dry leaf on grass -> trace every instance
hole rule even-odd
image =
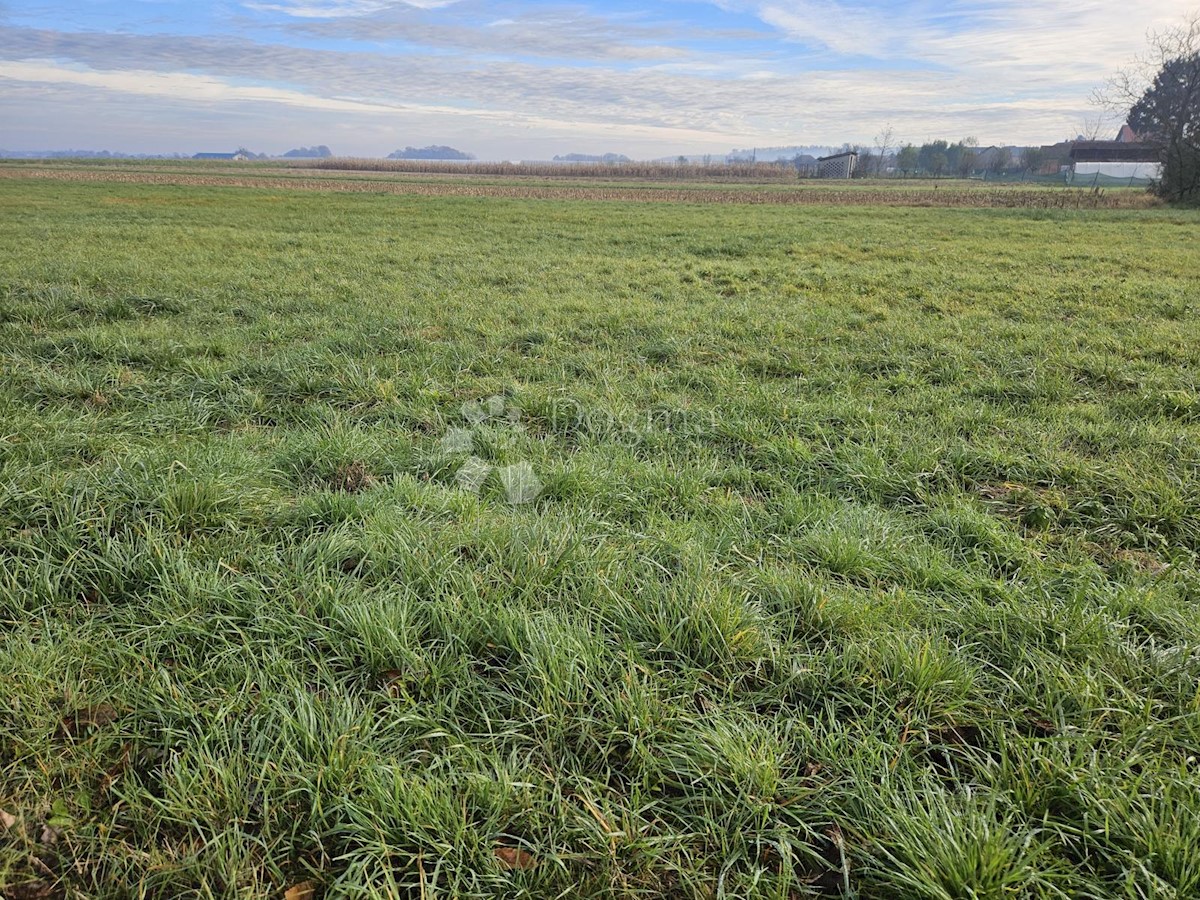
[[[519,848],[502,846],[496,846],[493,851],[502,868],[511,870],[516,869],[526,870],[534,868],[537,864],[536,858],[527,852]]]
[[[284,900],[312,900],[315,896],[315,887],[311,881],[306,881],[294,885],[286,889],[284,893]]]
[[[8,812],[0,808],[0,829],[7,830],[12,828],[17,822],[17,817],[8,813]]]

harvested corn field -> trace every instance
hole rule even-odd
[[[238,170],[207,167],[196,173],[185,167],[163,171],[131,171],[126,168],[0,166],[0,178],[100,183],[230,187],[429,196],[487,197],[521,199],[685,203],[723,203],[784,205],[846,205],[1052,209],[1141,209],[1158,205],[1158,201],[1144,190],[1120,189],[1105,191],[1063,187],[967,186],[955,182],[943,186],[920,181],[920,188],[900,185],[843,187],[835,184],[758,184],[733,187],[723,184],[683,188],[668,184],[643,184],[635,187],[622,184],[563,184],[561,180],[522,179],[497,182],[468,175],[398,176],[321,173],[326,177],[313,177],[308,169],[296,168]]]

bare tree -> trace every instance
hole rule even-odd
[[[1077,133],[1080,138],[1087,141],[1097,141],[1101,132],[1101,124],[1103,120],[1102,116],[1088,117],[1085,116],[1081,124],[1077,129]]]
[[[876,153],[875,160],[875,174],[879,175],[883,174],[883,168],[886,163],[886,160],[894,145],[894,134],[892,126],[889,122],[880,133],[875,138],[875,146]]]

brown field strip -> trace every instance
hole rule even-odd
[[[730,189],[722,190],[687,188],[570,187],[558,185],[505,185],[439,182],[431,183],[333,178],[293,178],[103,171],[78,171],[43,168],[0,168],[0,178],[104,183],[226,187],[435,196],[488,197],[527,199],[642,202],[771,204],[790,205],[877,205],[882,206],[1098,209],[1145,208],[1158,204],[1149,193],[1129,191],[1111,192],[1061,188],[973,190],[926,188],[877,190],[818,188],[808,190]]]

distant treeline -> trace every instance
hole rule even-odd
[[[743,181],[770,183],[791,181],[796,179],[796,169],[790,162],[772,163],[714,163],[710,164],[649,162],[575,163],[568,165],[549,163],[474,162],[448,163],[434,160],[333,158],[295,164],[330,170],[395,172],[419,174],[445,174],[511,177],[518,176],[619,179],[678,181],[711,181],[720,182]]]
[[[1045,164],[1056,170],[1058,164],[1069,161],[1067,144],[1057,145],[1053,148],[1006,146],[980,147],[974,139],[966,138],[952,143],[945,140],[933,140],[920,145],[907,144],[881,158],[877,148],[859,148],[859,172],[864,175],[880,173],[887,169],[904,176],[921,175],[940,177],[970,177],[988,173],[997,175],[1039,171]],[[1061,150],[1061,159],[1055,153],[1055,147]]]
[[[597,155],[577,153],[572,153],[554,156],[553,160],[557,162],[580,163],[626,163],[631,162],[630,158],[622,154],[610,153]]]
[[[406,147],[402,150],[396,150],[389,154],[388,159],[407,160],[460,160],[467,161],[475,159],[473,154],[467,153],[446,145],[431,145],[423,148]]]
[[[329,147],[325,145],[318,145],[311,147],[301,147],[290,150],[283,154],[283,158],[327,158],[333,156]]]

